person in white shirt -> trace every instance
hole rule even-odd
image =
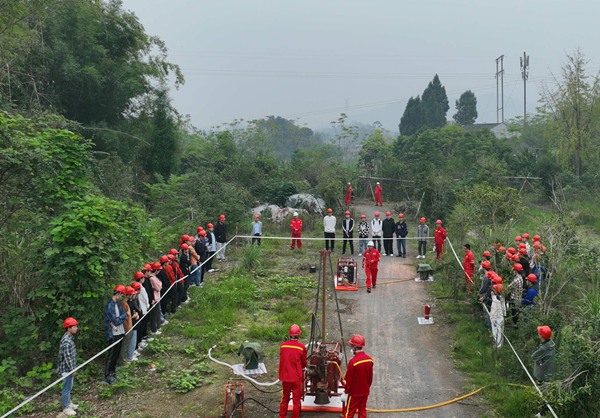
[[[381,219],[379,219],[380,214],[379,212],[375,212],[374,216],[376,217],[371,221],[371,224],[372,238],[377,247],[377,251],[381,251],[381,247],[382,245],[381,240],[383,224]]]
[[[326,250],[334,251],[335,241],[335,235],[336,217],[332,215],[333,211],[330,207],[327,210],[327,215],[324,217],[323,222],[324,229],[325,245]]]

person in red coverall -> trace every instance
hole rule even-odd
[[[302,242],[300,238],[302,233],[302,228],[303,224],[302,220],[298,216],[298,212],[294,212],[292,220],[290,222],[290,226],[292,235],[291,248],[293,250],[297,242],[298,249],[302,249]]]
[[[462,263],[465,274],[466,286],[468,293],[472,293],[474,288],[474,280],[475,264],[474,255],[470,248],[470,244],[464,244],[465,255]]]
[[[367,418],[366,407],[371,385],[373,380],[373,369],[374,363],[373,359],[364,352],[365,340],[362,335],[356,334],[349,340],[354,357],[349,361],[347,370],[345,376],[345,391],[341,398],[346,407],[343,410],[343,418],[353,418],[358,411],[358,418]]]
[[[367,245],[368,247],[363,256],[362,265],[365,271],[366,277],[366,281],[367,293],[371,293],[371,287],[376,288],[377,275],[378,271],[378,264],[381,256],[379,251],[376,248],[375,250],[373,241],[369,241]]]
[[[350,182],[348,182],[344,196],[344,202],[346,206],[350,206],[351,204],[353,189]]]
[[[436,261],[440,259],[440,257],[443,262],[444,258],[444,253],[443,249],[445,240],[447,236],[446,230],[442,226],[442,221],[438,219],[436,222],[435,233],[434,238],[436,254]]]
[[[293,404],[292,418],[299,418],[301,410],[301,401],[304,377],[303,370],[307,364],[307,351],[305,346],[298,341],[301,331],[299,325],[293,324],[289,330],[290,339],[280,345],[279,379],[282,383],[283,392],[279,410],[279,418],[286,418],[291,392]]]
[[[378,181],[376,184],[376,185],[374,193],[375,195],[375,205],[378,206],[383,206],[382,199],[382,187]]]

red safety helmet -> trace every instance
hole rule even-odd
[[[491,253],[490,252],[486,250],[486,251],[483,252],[482,256],[485,257],[491,257]]]
[[[140,271],[139,271],[135,273],[134,274],[134,280],[138,281],[145,277],[144,273]]]
[[[425,223],[426,222],[426,218],[425,217],[421,217],[420,220],[421,223]]]
[[[533,248],[536,249],[540,249],[542,246],[541,242],[537,241],[534,241],[533,244]]]
[[[547,340],[549,340],[550,339],[552,335],[552,331],[550,327],[545,325],[543,326],[539,326],[537,327],[538,333],[541,337]]]
[[[522,236],[522,238],[527,239],[531,238],[529,237],[531,236],[527,233],[524,233]]]
[[[491,268],[491,264],[489,260],[484,260],[481,264],[481,266],[485,269],[489,269]]]
[[[496,273],[494,271],[494,273],[490,279],[491,282],[495,284],[501,284],[503,283],[503,279]]]
[[[537,283],[537,276],[534,274],[529,274],[526,278],[526,280],[531,282],[533,283]]]
[[[327,213],[331,213],[334,211],[330,208],[328,208],[327,211]]]
[[[203,230],[205,229],[201,226],[198,226],[197,228],[197,232],[201,232],[199,231]]]
[[[130,286],[126,286],[125,290],[126,288],[125,294],[130,295],[136,295],[138,293],[134,288]]]
[[[440,224],[441,226],[442,222],[439,218],[437,221],[436,219],[436,224]]]
[[[65,328],[65,329],[79,324],[77,320],[76,319],[72,317],[67,317],[63,322],[63,328]]]
[[[257,219],[261,216],[259,214],[254,214],[254,219]]]
[[[226,219],[225,215],[221,214],[220,216],[219,214],[219,221],[225,221]]]
[[[386,216],[391,216],[391,212],[387,211],[386,212]]]
[[[499,252],[504,252],[506,251],[506,247],[502,246],[501,245],[498,249]]]
[[[173,248],[173,250],[172,248],[169,252],[169,254],[173,255],[177,255],[179,252],[178,250]]]
[[[138,282],[133,282],[131,285],[132,288],[137,291],[141,289],[142,287],[142,285]]]
[[[541,248],[544,253],[546,252],[546,248],[543,244]]]
[[[518,262],[520,261],[520,258],[518,254],[514,254],[512,257],[512,260]]]
[[[516,263],[513,267],[513,270],[516,271],[523,271],[523,267],[520,263]]]
[[[528,254],[526,249],[524,248],[520,248],[518,252],[521,255],[526,255]]]
[[[188,241],[192,238],[189,235],[185,234],[181,236],[181,240],[184,241]]]
[[[404,218],[404,214],[402,213],[401,213],[397,216],[400,218]]]
[[[126,287],[121,284],[114,286],[114,292],[117,293],[117,292],[119,293],[126,294]]]
[[[162,264],[161,266],[160,262],[154,262],[151,264],[152,270],[162,270]]]
[[[352,337],[348,342],[350,344],[354,346],[361,347],[361,348],[365,346],[365,340],[363,336],[359,334],[356,334],[352,336]]]
[[[207,226],[208,229],[212,228],[215,226],[211,223],[208,223]]]
[[[297,324],[294,324],[290,327],[289,332],[289,336],[297,336],[301,335],[302,332],[300,328]]]
[[[510,247],[507,249],[508,253],[512,254],[516,254],[516,249],[512,247]]]
[[[167,256],[170,261],[171,259],[171,261],[175,260],[175,256],[172,254],[168,254]]]
[[[380,212],[375,212],[374,215],[375,217],[379,217],[380,216]]]
[[[366,215],[364,214],[363,214],[359,217],[362,219],[366,219]]]
[[[200,236],[205,237],[207,234],[205,230],[203,230],[199,232],[199,234]]]
[[[541,237],[538,235],[534,235],[533,238],[534,243],[536,241],[541,241]]]
[[[152,268],[151,264],[148,263],[143,265],[143,270],[146,271],[151,271],[152,269]]]
[[[345,215],[350,215],[351,214],[350,211],[345,211]]]
[[[522,239],[522,237],[518,235],[515,237],[515,241],[518,242],[520,242]]]
[[[518,246],[518,248],[527,248],[527,245],[524,243],[519,243]]]
[[[164,255],[160,257],[159,260],[160,263],[165,263],[169,261],[169,260],[168,256]]]
[[[189,245],[185,243],[184,243],[182,244],[181,244],[180,248],[185,251],[186,250],[190,249],[189,248]]]
[[[503,293],[503,285],[501,283],[497,283],[492,286],[492,288],[496,294],[500,294]]]

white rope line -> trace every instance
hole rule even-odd
[[[470,282],[472,284],[474,284],[474,280],[472,278],[466,271],[459,258],[449,238],[446,238],[455,257],[459,265],[463,271]]]
[[[394,241],[402,239],[407,240],[430,240],[435,238],[433,237],[407,237],[403,238],[391,237],[375,237],[363,238],[353,237],[349,238],[337,237],[332,238],[316,237],[310,237],[272,236],[265,236],[243,235],[237,235],[236,238],[257,239],[289,240],[293,239],[297,239],[311,241],[333,241],[356,240],[392,240]]]
[[[258,385],[263,386],[272,386],[277,384],[281,381],[278,379],[272,382],[267,383],[263,383],[256,380],[246,375],[242,374],[241,375],[242,377],[253,382]],[[231,365],[227,363],[217,360],[216,359],[212,357],[211,352],[212,349],[218,347],[215,345],[208,350],[208,356],[212,361],[230,368],[231,369],[235,372],[235,368]]]
[[[501,331],[502,335],[508,343],[513,352],[517,358],[522,367],[525,371],[529,379],[544,402],[554,417],[559,418],[558,417],[547,400],[546,399],[525,365],[516,351],[512,344],[503,331]],[[453,247],[449,238],[447,238],[448,242],[450,245],[457,261],[464,272],[464,269]],[[489,317],[490,313],[484,302],[482,305]]]
[[[68,374],[57,379],[41,390],[34,395],[26,399],[18,405],[9,411],[0,418],[5,418],[23,407],[65,379],[65,378],[79,370],[121,342],[125,336],[134,330],[144,317],[145,318],[156,306],[159,306],[162,300],[171,290],[177,283],[181,282],[199,269],[211,259],[219,252],[237,238],[235,236],[230,240],[224,244],[222,248],[217,251],[200,264],[187,275],[175,281],[165,292],[148,310],[123,336],[77,367]]]

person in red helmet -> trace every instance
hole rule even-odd
[[[490,318],[493,338],[497,348],[501,348],[503,341],[504,319],[506,315],[506,304],[503,295],[503,285],[499,283],[492,286],[491,296],[492,302],[491,301]]]
[[[376,288],[376,284],[378,271],[378,264],[380,260],[380,254],[378,250],[374,248],[374,244],[372,240],[367,243],[368,249],[364,253],[362,261],[362,267],[364,268],[366,276],[366,281],[367,293],[371,293],[371,287]]]
[[[121,302],[126,298],[126,290],[124,285],[116,285],[113,291],[113,295],[104,308],[104,325],[106,335],[109,345],[118,342],[108,351],[104,376],[106,384],[114,384],[116,381],[116,367],[122,345],[125,332],[124,323],[127,317],[126,313],[121,306]]]
[[[353,237],[354,224],[354,220],[351,216],[350,211],[346,211],[344,219],[342,221],[343,239],[342,254],[346,253],[347,244],[349,244],[351,256],[354,254]]]
[[[208,252],[206,264],[204,266],[206,272],[213,272],[217,270],[212,267],[213,260],[215,259],[214,255],[217,251],[216,246],[216,237],[214,231],[214,225],[211,223],[207,223],[207,235],[206,237],[208,241]]]
[[[152,297],[149,318],[149,324],[150,332],[154,334],[161,334],[160,328],[161,324],[161,313],[159,300],[160,300],[162,288],[162,281],[156,276],[162,268],[160,262],[152,262],[150,273],[148,278],[152,287]]]
[[[443,262],[444,258],[444,244],[446,237],[447,239],[447,234],[446,230],[442,226],[442,221],[438,219],[436,222],[436,225],[434,239],[436,254],[436,260],[437,262],[440,258]]]
[[[335,243],[335,236],[336,218],[333,214],[333,210],[329,207],[327,210],[327,215],[323,219],[324,234],[325,242],[325,246],[326,250],[334,251]]]
[[[292,236],[291,245],[291,250],[294,250],[297,244],[298,249],[302,249],[302,242],[301,238],[302,234],[303,222],[299,217],[299,215],[297,211],[293,212],[293,217],[290,222],[291,236]]]
[[[158,271],[156,276],[161,282],[161,289],[160,294],[162,298],[160,302],[161,314],[161,324],[167,324],[166,315],[171,312],[169,306],[171,301],[171,297],[172,291],[169,289],[171,285],[171,275],[174,279],[174,274],[172,268],[169,264],[168,256],[164,255],[160,257],[159,262],[162,268]],[[169,294],[166,292],[169,291]]]
[[[416,258],[419,259],[425,259],[426,253],[427,244],[427,240],[429,237],[429,228],[426,224],[426,220],[425,216],[420,218],[420,223],[417,227],[418,254]]]
[[[514,326],[515,324],[516,326],[519,320],[520,310],[521,303],[523,295],[523,266],[519,263],[515,263],[513,266],[514,276],[513,280],[509,285],[509,303],[511,310],[511,314]]]
[[[376,186],[374,191],[375,199],[375,206],[383,206],[382,199],[382,187],[379,181],[378,183],[377,181]]]
[[[344,202],[346,206],[350,206],[351,204],[353,193],[353,188],[350,182],[348,182],[345,191],[344,198]]]
[[[374,363],[373,359],[364,352],[365,340],[362,335],[354,334],[348,342],[354,355],[348,364],[347,370],[344,378],[345,384],[344,393],[342,396],[342,401],[345,406],[343,409],[343,418],[353,418],[357,412],[359,418],[367,418],[367,412],[366,408],[371,386],[373,381],[373,369]]]
[[[280,354],[278,375],[279,379],[282,383],[283,391],[279,409],[279,418],[286,418],[291,393],[293,407],[292,414],[292,418],[299,418],[301,410],[301,400],[303,388],[303,380],[304,376],[303,371],[307,364],[307,352],[306,348],[299,340],[302,331],[298,325],[294,324],[289,328],[289,340],[284,342],[280,346]]]
[[[225,254],[227,240],[226,231],[226,225],[225,223],[226,219],[225,215],[221,214],[216,225],[214,229],[214,233],[216,238],[216,252],[217,252],[216,256],[218,261],[226,261]]]
[[[63,328],[65,332],[62,337],[60,343],[57,365],[57,371],[62,376],[66,376],[63,381],[63,385],[61,399],[61,404],[63,412],[66,416],[75,416],[78,405],[71,402],[71,393],[73,386],[75,374],[73,370],[77,368],[77,352],[74,337],[78,330],[78,321],[72,317],[68,317],[63,322]]]
[[[362,258],[363,252],[367,250],[367,245],[370,232],[369,224],[366,220],[366,215],[362,214],[360,217],[360,221],[357,227],[359,243],[359,252],[358,256]]]
[[[372,240],[376,245],[379,252],[381,252],[381,239],[383,232],[383,222],[380,218],[379,219],[380,215],[379,211],[374,213],[374,218],[371,222]]]
[[[538,382],[548,381],[554,373],[555,369],[555,361],[556,351],[555,344],[552,340],[552,329],[548,326],[537,326],[538,333],[541,343],[531,357],[535,363],[534,368],[534,376]]]
[[[463,248],[465,252],[465,256],[464,256],[462,264],[464,271],[465,275],[466,287],[467,291],[469,294],[473,292],[475,283],[474,279],[475,269],[475,262],[474,255],[470,248],[470,244],[466,243]]]
[[[206,270],[206,266],[205,262],[208,256],[208,247],[206,237],[206,231],[201,227],[199,227],[199,231],[192,244],[192,246],[198,257],[198,261],[197,268],[192,278],[193,282],[196,286],[203,287],[204,274]]]
[[[398,257],[406,258],[406,237],[408,233],[408,228],[406,223],[404,219],[404,214],[400,213],[398,216],[399,220],[396,222],[395,227],[396,240],[398,252]]]
[[[186,303],[189,301],[188,296],[188,291],[190,284],[190,278],[191,256],[188,243],[184,243],[180,245],[179,260],[179,264],[182,272],[185,278],[183,282],[183,292],[181,296],[181,302]]]

